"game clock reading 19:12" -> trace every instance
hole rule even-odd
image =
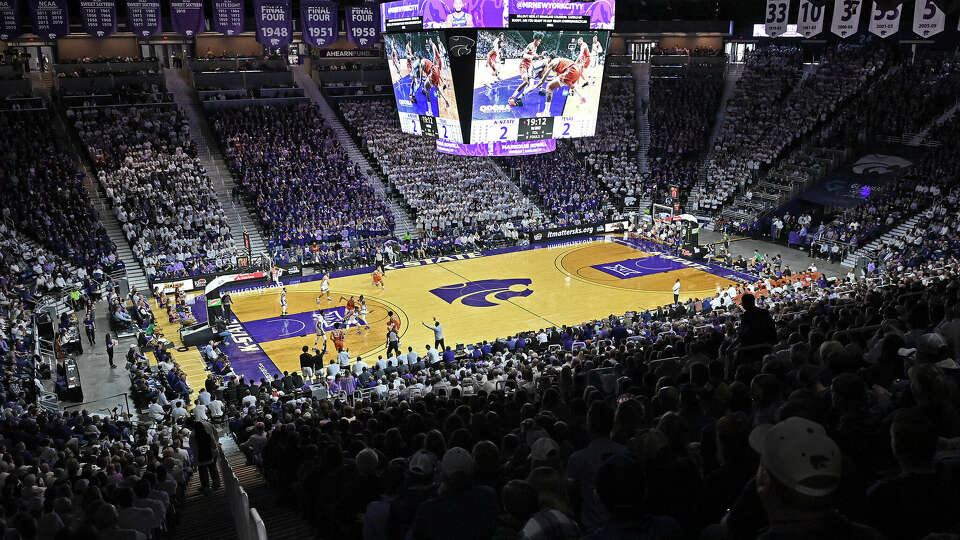
[[[553,137],[553,129],[554,117],[539,117],[535,118],[519,118],[517,141],[527,141],[548,139]]]

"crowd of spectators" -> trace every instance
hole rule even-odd
[[[526,196],[538,201],[543,209],[547,211],[551,221],[560,226],[595,223],[603,220],[605,216],[604,207],[607,202],[607,193],[591,170],[575,151],[573,145],[565,141],[558,141],[556,151],[551,153],[518,157],[510,159],[511,166],[520,170],[522,191]]]
[[[95,163],[98,179],[135,255],[144,265],[147,275],[153,279],[184,276],[229,269],[236,265],[237,245],[230,231],[227,218],[209,177],[197,158],[186,117],[176,106],[139,107],[124,108],[70,109],[75,127]]]
[[[722,70],[715,68],[686,67],[677,75],[672,73],[668,76],[650,76],[650,98],[648,115],[650,127],[650,143],[649,156],[654,157],[662,156],[668,159],[695,158],[705,148],[716,114],[723,86]]]

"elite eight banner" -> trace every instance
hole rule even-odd
[[[266,46],[273,49],[284,47],[290,43],[293,36],[291,0],[254,0],[255,19],[257,30],[257,41]]]
[[[357,46],[366,47],[373,45],[379,38],[379,6],[370,0],[365,0],[364,5],[360,6],[353,6],[345,7],[346,27],[346,33],[349,41]]]
[[[12,39],[20,35],[19,6],[18,0],[0,0],[0,41],[4,41]]]
[[[127,0],[127,12],[128,26],[131,32],[142,37],[148,37],[161,32],[161,9],[160,0]]]
[[[301,0],[301,18],[303,41],[315,47],[322,48],[331,44],[338,39],[337,5],[329,0]]]
[[[214,0],[213,5],[213,23],[215,30],[228,36],[238,35],[244,31],[244,0]]]
[[[34,33],[47,39],[52,40],[66,36],[69,32],[69,18],[67,6],[67,0],[30,0],[29,5],[34,28]]]
[[[170,9],[172,26],[174,31],[186,37],[193,37],[204,31],[204,21],[202,0],[172,0]]]
[[[89,34],[99,38],[106,37],[116,32],[118,27],[117,18],[116,0],[80,0],[81,17],[82,17],[84,31]]]

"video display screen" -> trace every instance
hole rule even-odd
[[[555,138],[592,137],[595,132],[604,63],[610,32],[605,30],[478,30],[470,142],[527,141]]]
[[[412,134],[445,139],[456,142],[463,142],[459,113],[455,96],[449,58],[443,34],[438,31],[412,32],[388,34],[383,35],[389,69],[401,124],[401,131]]]
[[[396,0],[381,4],[381,30],[385,32],[440,28],[491,28],[600,29],[613,30],[615,22],[615,0]]]

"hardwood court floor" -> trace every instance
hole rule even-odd
[[[368,274],[330,279],[332,302],[321,298],[319,308],[324,308],[329,325],[338,317],[333,308],[344,306],[339,297],[365,295],[370,311],[367,320],[371,330],[351,326],[345,343],[353,358],[360,356],[369,363],[385,352],[387,310],[395,312],[401,320],[401,351],[411,346],[422,355],[426,344],[434,345],[433,332],[421,325],[435,317],[442,323],[447,345],[491,340],[525,330],[578,323],[638,309],[645,309],[671,303],[673,281],[681,279],[681,299],[713,296],[717,284],[725,287],[735,281],[647,253],[607,238],[603,240],[421,265],[388,271],[385,277],[386,290],[375,288]],[[289,318],[280,318],[279,288],[234,295],[234,312],[244,329],[280,370],[299,370],[298,358],[303,345],[314,346],[320,280],[287,286]],[[328,361],[336,356],[332,342],[328,343]]]

